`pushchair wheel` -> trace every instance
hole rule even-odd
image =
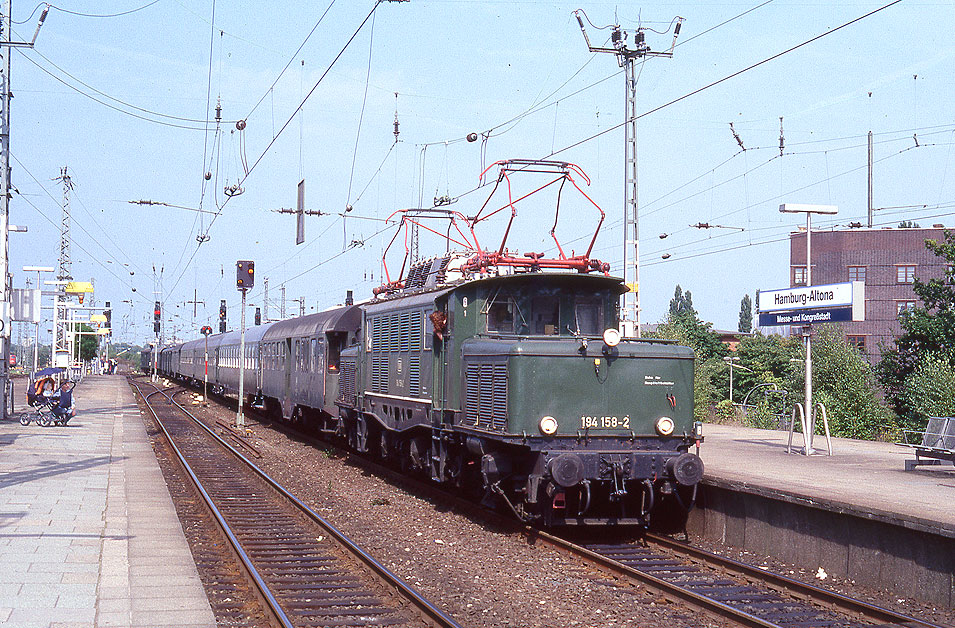
[[[29,425],[31,421],[31,417],[29,413],[21,413],[19,416],[19,421],[21,425],[25,426]]]
[[[39,421],[40,425],[44,427],[48,427],[52,425],[53,421],[49,415],[44,414],[40,416]]]

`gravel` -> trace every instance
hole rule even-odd
[[[369,472],[331,449],[323,449],[289,436],[247,415],[249,440],[264,456],[254,462],[414,588],[466,627],[509,628],[516,626],[556,628],[572,627],[635,626],[657,627],[726,626],[724,622],[699,615],[696,611],[669,602],[650,590],[600,571],[545,544],[533,542],[522,534],[492,529],[487,523],[475,521],[443,504],[422,499]],[[234,421],[234,412],[212,403],[206,408],[194,401],[197,396],[189,392],[180,394],[177,399],[208,423]]]
[[[407,490],[371,473],[330,447],[322,449],[246,414],[249,440],[264,456],[254,462],[377,559],[467,627],[509,627],[516,626],[558,628],[582,626],[636,626],[676,628],[686,626],[726,626],[726,622],[700,615],[697,611],[669,602],[641,585],[618,579],[543,543],[537,544],[520,533],[499,530],[452,509],[450,505],[412,495]],[[849,595],[929,622],[955,627],[955,609],[933,606],[909,599],[886,599],[886,592],[867,589],[851,581],[829,577],[824,583],[814,578],[815,574],[764,556],[694,540],[700,547]],[[181,393],[177,399],[210,424],[217,420],[233,424],[236,412],[214,403],[202,406],[193,392]]]

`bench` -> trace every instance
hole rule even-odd
[[[905,461],[905,470],[909,471],[920,465],[941,465],[944,460],[955,465],[955,417],[930,417],[924,432],[908,430],[903,431],[904,442],[896,444],[915,449],[916,459]],[[915,444],[908,441],[921,439],[921,443]]]

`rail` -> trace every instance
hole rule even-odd
[[[244,464],[254,475],[268,485],[310,520],[322,528],[324,532],[349,554],[357,559],[401,598],[432,624],[441,628],[460,628],[460,625],[398,577],[320,515],[310,508],[262,470],[196,417],[192,413],[164,391],[157,390],[174,406],[207,434]],[[266,583],[255,569],[245,551],[238,547],[237,552],[249,572],[257,585]],[[167,439],[172,443],[172,438],[150,403],[146,404],[156,419]],[[173,442],[173,448],[181,463],[189,469],[183,455]],[[218,509],[214,511],[221,526],[228,526]],[[234,534],[228,533],[230,543],[239,543],[237,538]],[[194,483],[199,480],[190,469],[189,474]],[[204,490],[199,490],[205,500],[211,499]],[[134,382],[134,385],[143,397],[148,398]],[[271,609],[272,603],[268,597],[264,596]],[[274,595],[270,594],[271,600],[275,600]]]

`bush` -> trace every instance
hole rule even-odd
[[[719,424],[730,424],[736,421],[737,415],[734,405],[726,398],[715,405],[715,422]]]
[[[942,356],[930,354],[924,357],[904,382],[904,394],[908,407],[912,408],[914,415],[906,421],[906,429],[920,430],[924,428],[927,418],[934,416],[955,416],[955,368]]]

